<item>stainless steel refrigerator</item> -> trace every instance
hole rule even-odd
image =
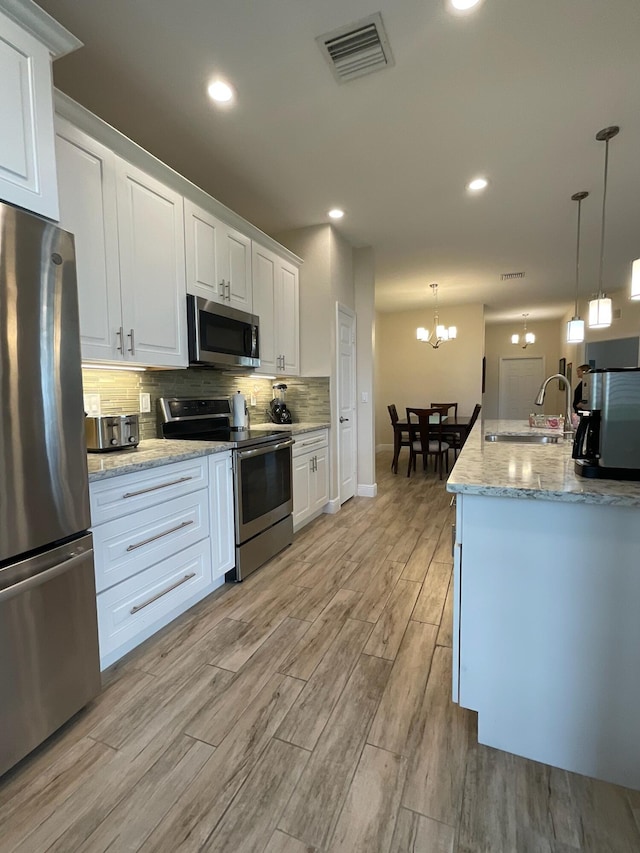
[[[86,462],[76,280],[73,236],[41,218],[0,203],[0,775],[6,771],[78,711],[100,690],[95,587]]]

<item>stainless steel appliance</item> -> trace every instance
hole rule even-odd
[[[576,473],[581,476],[617,479],[640,480],[640,368],[610,368],[593,370],[584,376],[582,396],[586,409],[579,412],[580,420],[574,442],[573,452]]]
[[[100,690],[94,570],[89,508],[82,397],[74,244],[72,236],[43,219],[7,205],[0,205],[0,539],[0,774],[6,771],[79,710]]]
[[[292,507],[292,450],[293,440],[288,433],[280,431],[236,430],[231,427],[232,409],[229,398],[204,399],[182,398],[163,398],[159,401],[163,436],[170,439],[214,440],[232,443],[234,485],[236,562],[235,569],[227,573],[227,581],[241,581],[293,541]]]
[[[271,400],[270,405],[269,415],[272,422],[278,424],[292,424],[292,418],[291,413],[286,404],[285,397],[287,385],[283,383],[275,383],[273,387],[274,398]]]
[[[136,447],[139,442],[139,417],[136,413],[127,415],[109,415],[85,417],[85,426],[87,450],[91,452],[101,452],[124,449],[130,447]]]
[[[231,367],[254,368],[260,366],[259,349],[259,317],[191,295],[187,295],[187,310],[189,353],[189,363],[194,366],[227,368]]]

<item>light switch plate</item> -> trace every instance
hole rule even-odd
[[[99,393],[88,393],[83,395],[84,409],[87,416],[96,417],[101,415],[101,399]]]
[[[139,396],[139,405],[141,413],[149,413],[151,410],[150,395],[149,393],[141,392]]]

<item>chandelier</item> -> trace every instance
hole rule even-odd
[[[430,286],[434,295],[435,301],[434,319],[433,330],[428,330],[423,327],[417,328],[416,336],[418,341],[429,343],[434,349],[438,348],[440,344],[457,338],[457,328],[454,326],[446,327],[439,323],[438,304],[438,284],[433,282]]]
[[[516,333],[511,336],[511,343],[515,345],[520,345],[524,349],[526,349],[528,345],[535,343],[536,338],[534,333],[527,331],[527,318],[530,314],[526,313],[521,316],[523,316],[524,326],[522,336],[523,343],[520,344],[521,336],[520,334]]]

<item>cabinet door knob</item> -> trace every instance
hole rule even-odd
[[[342,423],[345,422],[349,422],[349,418],[346,418],[341,416],[339,420],[341,424]]]

